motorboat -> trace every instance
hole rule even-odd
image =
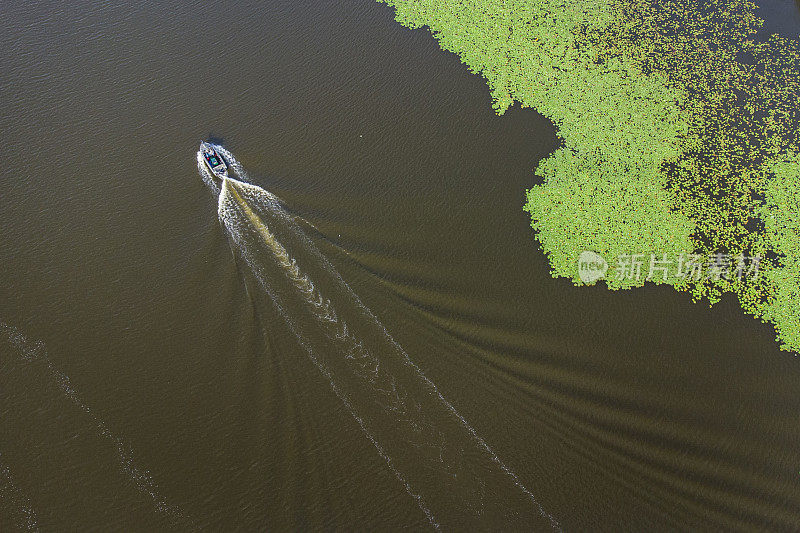
[[[228,166],[226,162],[212,144],[201,140],[200,147],[200,151],[206,165],[213,175],[222,180],[228,177]]]

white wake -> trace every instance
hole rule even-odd
[[[30,340],[17,329],[0,321],[0,339],[4,336],[24,362],[44,365],[53,383],[69,401],[91,419],[97,435],[109,441],[115,448],[119,468],[136,489],[151,501],[156,511],[165,515],[174,526],[187,522],[187,518],[179,508],[168,503],[164,496],[160,494],[149,472],[137,466],[130,446],[120,437],[111,432],[106,423],[95,415],[91,408],[83,402],[71,384],[69,377],[54,366],[47,355],[43,342]]]
[[[229,151],[216,147],[242,180],[228,179],[218,186],[202,164],[197,167],[218,194],[218,215],[236,249],[293,334],[400,482],[420,507],[434,527],[481,529],[535,529],[543,526],[561,530],[558,523],[447,400],[417,366],[304,233],[276,196],[248,182],[243,168]],[[292,256],[284,242],[291,243],[298,258]]]
[[[15,483],[8,467],[0,455],[0,500],[10,506],[16,526],[19,530],[26,530],[32,532],[38,532],[39,528],[36,514],[33,510],[29,499]]]

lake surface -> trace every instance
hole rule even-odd
[[[566,530],[760,529],[796,530],[800,525],[800,360],[777,349],[772,328],[745,316],[731,297],[710,309],[665,286],[616,293],[553,279],[521,208],[537,162],[558,146],[554,126],[533,111],[516,108],[495,117],[484,80],[470,74],[426,32],[403,29],[385,5],[363,2],[182,2],[177,6],[72,2],[4,2],[0,65],[0,127],[3,137],[0,266],[0,529],[83,530],[356,530],[431,529],[433,522],[359,424],[359,398],[349,409],[310,356],[316,325],[313,315],[276,306],[268,293],[289,286],[279,275],[258,277],[218,216],[218,199],[197,173],[195,154],[200,138],[212,138],[234,153],[251,183],[277,196],[306,238],[276,237],[342,317],[356,294],[375,320],[352,313],[348,338],[374,343],[382,326],[550,517]],[[774,2],[764,12],[770,30],[798,36],[800,10],[795,2]],[[446,441],[458,441],[444,414],[428,418]],[[427,479],[409,455],[394,465],[413,479]],[[508,493],[485,494],[486,502],[519,498],[517,487],[508,484]],[[452,507],[435,518],[443,525],[460,523]],[[268,249],[252,248],[251,259],[271,264]],[[447,499],[434,482],[422,500]],[[311,249],[331,263],[314,270]],[[480,471],[474,477],[481,486],[495,474]],[[381,431],[397,428],[388,414]]]

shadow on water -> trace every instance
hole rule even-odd
[[[225,138],[220,135],[217,135],[213,133],[209,133],[206,138],[207,141],[213,144],[220,146],[224,146],[226,143]]]

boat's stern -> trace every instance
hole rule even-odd
[[[223,179],[228,177],[228,170],[225,165],[224,162],[222,165],[215,167],[211,169],[212,171],[218,178]]]

